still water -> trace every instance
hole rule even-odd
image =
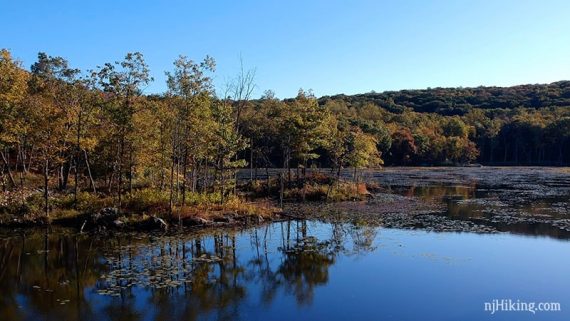
[[[242,230],[185,231],[181,233],[163,234],[128,233],[101,235],[88,235],[65,229],[0,230],[0,320],[570,320],[570,243],[564,239],[508,234],[440,233],[304,221],[288,221]],[[559,302],[562,308],[561,312],[497,312],[493,315],[484,310],[484,303],[494,299],[507,299],[529,302]]]

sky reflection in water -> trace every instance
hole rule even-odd
[[[570,259],[568,241],[504,234],[492,235],[422,232],[311,222],[283,222],[237,232],[231,230],[177,235],[122,234],[111,237],[90,237],[63,230],[4,231],[0,251],[0,319],[5,320],[266,320],[343,320],[347,319],[438,320],[564,320],[569,316],[565,309],[570,303],[570,279],[566,277]],[[563,312],[499,312],[492,316],[483,310],[484,302],[502,298],[515,300],[561,302]]]

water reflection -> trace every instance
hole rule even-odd
[[[259,287],[259,302],[269,306],[280,295],[293,296],[299,306],[311,305],[316,287],[326,285],[329,280],[329,268],[336,263],[337,255],[356,255],[374,250],[373,242],[377,229],[338,224],[322,226],[315,230],[307,221],[292,222],[288,221],[242,232],[234,231],[188,232],[166,235],[119,234],[112,237],[80,234],[67,230],[4,231],[0,237],[0,287],[4,290],[0,299],[0,320],[103,320],[193,320],[203,318],[226,320],[239,320],[244,300],[252,300],[251,293]]]
[[[570,262],[568,243],[547,238],[530,238],[503,234],[441,233],[382,229],[350,225],[299,221],[289,221],[243,230],[186,231],[167,235],[134,233],[99,235],[86,235],[63,229],[11,231],[0,231],[0,320],[306,320],[387,319],[402,320],[444,320],[451,315],[463,320],[511,320],[513,315],[490,315],[482,310],[483,302],[496,298],[518,298],[561,302],[563,308],[569,305],[567,267]],[[541,320],[568,320],[568,313],[540,315]],[[532,320],[533,315],[516,314],[515,319]]]
[[[82,289],[95,285],[100,271],[105,268],[93,255],[93,241],[67,233],[59,233],[55,235],[47,231],[34,230],[11,233],[9,237],[3,236],[0,251],[0,286],[2,290],[2,295],[0,299],[0,316],[6,320],[32,319],[36,316],[52,314],[54,319],[60,318],[73,319],[78,317],[79,308],[86,305],[87,300]]]
[[[453,219],[473,221],[477,223],[492,226],[500,231],[518,234],[541,236],[548,236],[556,238],[570,238],[570,222],[568,218],[570,207],[570,189],[564,188],[551,189],[547,187],[540,187],[532,188],[528,186],[516,187],[509,185],[492,186],[472,183],[462,185],[434,183],[425,185],[393,186],[387,186],[390,192],[405,196],[418,198],[425,202],[436,202],[445,204],[445,211],[441,214]]]

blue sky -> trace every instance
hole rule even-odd
[[[505,86],[526,83],[544,83],[570,78],[570,1],[481,0],[477,1],[384,1],[296,0],[158,1],[128,1],[124,0],[74,1],[52,0],[48,1],[0,0],[0,47],[7,48],[28,67],[34,62],[38,51],[67,58],[74,67],[86,69],[111,61],[120,60],[128,51],[142,51],[156,81],[146,89],[146,93],[159,93],[166,89],[164,71],[172,69],[172,61],[181,53],[199,61],[208,53],[218,62],[215,83],[221,87],[238,71],[241,54],[246,67],[256,68],[257,97],[266,89],[273,89],[279,97],[293,97],[299,88],[312,89],[319,96],[340,93],[352,94],[372,91],[433,87],[493,85]]]

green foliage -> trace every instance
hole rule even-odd
[[[377,148],[377,141],[375,137],[363,132],[358,128],[350,132],[349,138],[348,159],[348,164],[350,167],[361,168],[372,168],[377,166],[383,164]]]
[[[88,192],[84,191],[77,194],[77,201],[76,203],[74,194],[58,195],[52,198],[51,202],[51,206],[56,209],[63,209],[67,210],[74,209],[81,213],[94,213],[100,210],[105,207],[111,206],[112,203],[107,199],[101,197],[95,194]]]
[[[143,189],[137,190],[126,196],[125,206],[130,211],[136,214],[143,214],[147,212],[163,213],[168,211],[169,198],[169,194],[167,192],[154,189],[150,188]]]
[[[445,120],[442,125],[443,134],[447,137],[451,137],[466,138],[468,134],[468,128],[466,125],[459,117],[455,116]]]
[[[570,106],[570,81],[560,81],[549,84],[539,85],[523,85],[508,87],[444,88],[436,88],[417,90],[388,91],[381,93],[370,93],[347,96],[345,95],[325,96],[318,99],[322,105],[332,100],[339,101],[349,105],[363,105],[369,103],[395,113],[399,113],[407,107],[417,112],[436,113],[444,115],[464,114],[473,108],[488,109],[512,109],[521,107],[528,108],[545,108],[553,106],[561,107]]]
[[[194,192],[187,192],[187,200],[189,205],[209,205],[220,204],[222,200],[221,192],[206,193]]]

